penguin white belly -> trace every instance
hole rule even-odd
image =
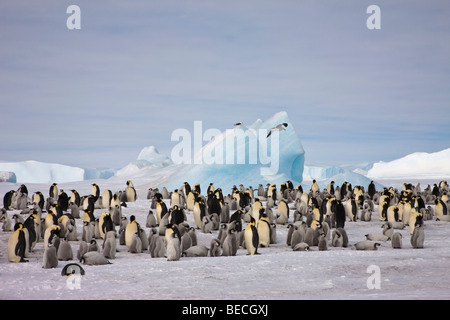
[[[269,223],[265,220],[260,220],[258,224],[258,229],[257,227],[259,239],[259,245],[263,247],[269,247],[271,241],[270,236],[271,231]]]

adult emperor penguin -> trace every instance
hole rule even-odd
[[[284,224],[285,224],[288,222],[289,216],[289,209],[288,205],[285,200],[280,200],[278,205],[277,210],[279,214],[279,218],[277,219],[277,223]]]
[[[94,204],[97,201],[100,196],[100,190],[99,186],[95,183],[92,184],[91,193],[94,197]]]
[[[263,210],[264,208],[260,200],[259,199],[255,199],[255,201],[252,205],[252,214],[251,214],[255,220],[256,221],[258,221],[260,218],[261,207]]]
[[[244,232],[245,244],[249,255],[254,255],[259,253],[257,251],[259,243],[259,238],[258,231],[255,226],[256,222],[254,218],[252,216],[250,222],[247,226]]]
[[[39,217],[37,213],[33,213],[24,221],[23,228],[27,229],[28,239],[28,249],[30,253],[34,248],[39,239],[38,236],[40,236],[40,231],[41,230],[37,231],[39,227],[40,230],[40,221],[39,221],[39,225],[36,221],[36,220],[40,220]]]
[[[443,216],[448,214],[447,207],[445,203],[440,199],[436,199],[435,202],[435,211],[436,219],[440,219]]]
[[[320,191],[319,188],[319,187],[315,179],[314,178],[313,183],[311,187],[312,195],[315,196],[316,196],[316,194]]]
[[[357,212],[358,210],[355,198],[352,196],[346,203],[345,208],[346,214],[350,221],[357,221]]]
[[[8,242],[8,258],[10,262],[28,262],[28,260],[25,260],[26,249],[27,245],[25,233],[23,229],[23,224],[17,222],[14,227],[14,232],[10,236]]]
[[[335,213],[336,227],[337,228],[344,228],[345,224],[346,215],[345,212],[345,208],[341,201],[337,200],[339,201],[336,201]]]
[[[115,230],[114,225],[112,220],[111,215],[109,212],[105,212],[100,216],[98,225],[99,229],[99,232],[102,239],[105,239],[105,236],[108,231],[113,231]]]
[[[112,191],[108,189],[105,189],[102,195],[102,208],[105,209],[110,209],[111,205],[112,195]]]
[[[126,184],[127,184],[126,192],[127,202],[135,202],[137,199],[137,194],[133,184],[132,181],[128,180]]]
[[[262,247],[269,247],[269,246],[271,242],[271,227],[270,222],[265,211],[263,207],[261,207],[259,212],[260,216],[259,220],[258,221],[257,228],[259,240],[259,245]]]
[[[139,232],[139,224],[138,224],[134,215],[130,215],[130,220],[126,227],[125,232],[125,243],[128,249],[131,245],[133,240],[133,236],[137,233]]]
[[[200,229],[202,228],[202,224],[203,218],[206,214],[206,208],[204,203],[203,200],[199,199],[199,200],[195,202],[193,210],[194,221],[198,229]]]
[[[160,224],[162,219],[168,212],[167,206],[166,206],[165,202],[161,199],[159,199],[157,203],[156,211],[157,223]]]
[[[56,202],[58,199],[59,191],[58,187],[56,183],[54,183],[50,186],[49,193],[50,198],[53,198]]]
[[[32,204],[35,205],[39,206],[42,212],[45,203],[45,199],[43,195],[40,191],[38,191],[33,195],[33,199]]]
[[[12,200],[13,196],[15,192],[14,190],[11,190],[5,194],[3,198],[3,206],[5,209],[6,210],[11,210]]]
[[[69,199],[69,202],[71,202],[75,204],[79,207],[81,203],[81,198],[78,192],[74,189],[71,190],[71,195]]]

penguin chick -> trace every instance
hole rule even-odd
[[[111,264],[101,253],[93,251],[89,252],[86,252],[82,257],[80,260],[81,263],[88,265],[102,265]]]
[[[198,246],[193,246],[189,248],[183,252],[183,256],[188,257],[206,257],[208,254],[209,249],[205,246],[201,245],[196,245]]]
[[[58,266],[57,251],[56,247],[53,244],[49,243],[47,247],[44,251],[43,260],[43,268],[46,269],[55,268]]]
[[[380,246],[380,244],[376,242],[373,242],[368,240],[364,240],[364,241],[357,242],[355,245],[356,250],[377,250],[378,246]]]
[[[167,252],[167,260],[170,261],[176,261],[180,259],[181,255],[180,244],[180,240],[177,234],[175,232],[170,234],[169,239],[167,245],[166,254]]]
[[[217,239],[212,239],[210,245],[210,250],[209,252],[211,257],[217,257],[221,255],[221,253],[222,253],[220,240],[216,238]]]
[[[392,248],[398,249],[402,248],[402,234],[398,232],[394,232],[391,237],[391,242]]]

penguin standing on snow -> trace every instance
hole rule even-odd
[[[137,199],[137,194],[133,184],[132,181],[128,180],[126,184],[127,184],[126,193],[127,202],[135,202]]]
[[[93,195],[94,204],[99,198],[100,196],[100,189],[98,185],[94,183],[93,185],[92,183],[91,194],[92,195]]]
[[[257,228],[259,240],[259,245],[262,247],[269,247],[270,243],[272,243],[271,238],[272,240],[271,234],[272,230],[271,227],[270,222],[264,208],[262,206],[259,211],[260,216],[258,221]]]
[[[344,228],[345,224],[346,216],[345,208],[341,201],[337,200],[336,203],[335,212],[336,228]]]
[[[26,262],[29,260],[25,260],[26,248],[27,246],[25,233],[23,229],[23,224],[17,222],[14,227],[14,232],[10,236],[8,242],[8,258],[10,262]]]
[[[258,231],[255,226],[256,222],[254,218],[252,216],[250,222],[247,226],[244,232],[245,244],[249,255],[254,255],[259,253],[257,251],[259,243],[259,238]]]
[[[54,183],[50,186],[49,193],[50,198],[54,199],[56,202],[58,199],[59,191],[58,187],[56,183]]]
[[[131,245],[133,240],[133,236],[137,233],[139,233],[139,224],[138,224],[134,215],[130,215],[130,220],[126,227],[125,232],[125,243],[128,248],[130,248]]]

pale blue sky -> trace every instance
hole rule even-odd
[[[336,163],[388,161],[416,151],[434,152],[450,147],[450,4],[446,1],[279,1],[271,0],[225,1],[137,1],[127,2],[97,1],[47,1],[39,3],[17,0],[0,2],[0,161],[36,160],[85,167],[121,167],[135,159],[144,146],[155,145],[161,153],[169,154],[176,143],[170,141],[171,133],[178,128],[192,129],[194,120],[203,120],[203,128],[229,129],[236,122],[252,123],[258,118],[265,120],[278,111],[286,110],[304,146],[307,162]],[[75,3],[81,7],[81,30],[66,29],[67,7]],[[368,30],[366,9],[372,3],[381,7],[381,30]]]

